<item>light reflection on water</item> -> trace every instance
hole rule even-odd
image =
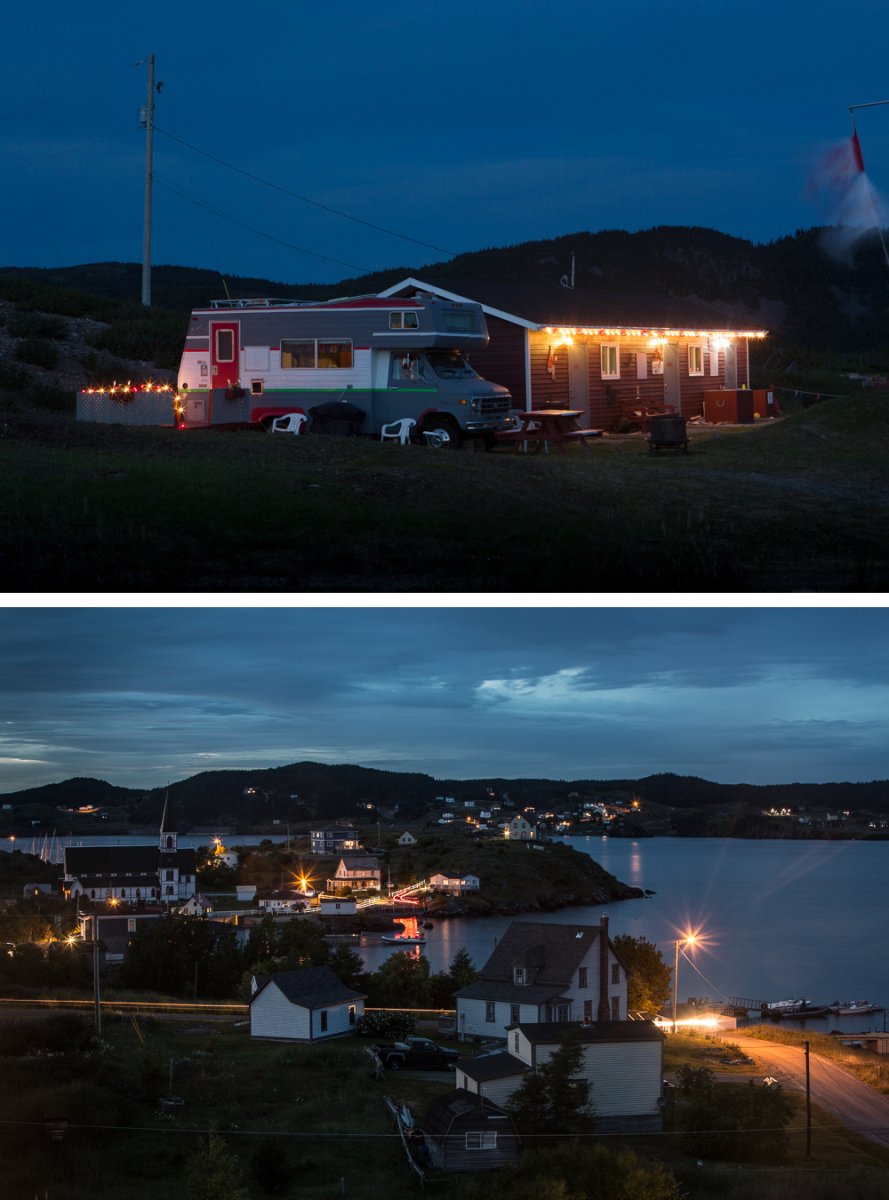
[[[447,970],[459,947],[465,947],[478,968],[485,960],[512,919],[595,924],[607,913],[612,936],[624,933],[654,941],[672,967],[673,944],[683,931],[699,927],[708,935],[707,945],[691,954],[695,967],[680,959],[679,998],[737,996],[765,1002],[802,996],[822,1005],[838,999],[889,1003],[889,957],[885,953],[889,916],[885,882],[889,865],[889,843],[659,838],[648,839],[570,838],[567,843],[587,853],[621,880],[656,893],[650,898],[548,913],[435,922],[423,949],[432,971]],[[841,1028],[854,1031],[883,1026],[883,1014],[842,1019]],[[368,969],[374,970],[391,950],[369,945],[360,949]],[[837,1017],[808,1022],[805,1027],[820,1030],[837,1027]]]

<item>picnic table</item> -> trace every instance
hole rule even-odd
[[[537,409],[515,413],[521,425],[517,430],[505,431],[496,435],[497,442],[516,445],[517,450],[527,450],[530,445],[534,445],[535,453],[548,452],[549,443],[553,443],[560,452],[564,452],[566,444],[573,442],[587,443],[588,439],[602,436],[602,430],[579,428],[578,421],[583,415],[582,410],[564,409]]]

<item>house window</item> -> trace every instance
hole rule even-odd
[[[619,357],[618,346],[615,344],[604,344],[600,346],[601,366],[601,374],[603,379],[616,379],[620,377],[619,364]]]
[[[496,1019],[495,1010],[495,1003],[491,1001],[485,1002],[485,1021],[488,1023],[494,1023]]]
[[[585,989],[588,985],[588,969],[585,967],[580,967],[578,974],[578,988]]]
[[[322,1033],[328,1031],[328,1012],[325,1010],[320,1012],[320,1030]]]
[[[354,1026],[356,1023],[356,1008],[354,1005],[350,1005],[348,1011],[348,1022],[350,1026]]]
[[[510,1007],[510,1025],[518,1024],[520,1020],[520,1006],[516,1004],[512,1004]]]
[[[526,970],[524,967],[514,967],[513,972],[513,980],[514,984],[521,985],[527,983]]]
[[[166,881],[173,881],[173,870],[166,870],[165,877]]]
[[[519,1051],[519,1035],[518,1031],[515,1031],[513,1039],[513,1049],[515,1054],[518,1055]]]
[[[288,340],[282,339],[280,349],[282,368],[313,368],[315,364],[315,344],[313,340],[309,341]]]
[[[592,1000],[585,1000],[583,1006],[583,1018],[584,1024],[588,1024],[592,1022]]]
[[[132,917],[127,919],[127,928],[128,932],[136,932],[136,919]]]
[[[620,1021],[620,998],[614,995],[611,999],[611,1019],[614,1021]]]
[[[620,984],[620,965],[614,962],[611,967],[611,980],[612,984]]]
[[[479,1130],[477,1131],[468,1131],[465,1136],[465,1148],[468,1150],[492,1150],[496,1149],[497,1143],[497,1135],[496,1131],[489,1131]]]
[[[703,344],[690,344],[688,347],[688,367],[690,376],[701,376],[704,374],[703,353]]]

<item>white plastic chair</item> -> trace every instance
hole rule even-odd
[[[308,422],[308,417],[302,413],[292,413],[277,418],[273,421],[272,428],[272,433],[289,433],[300,434],[304,425]]]
[[[408,444],[411,436],[411,430],[416,426],[416,421],[411,418],[403,418],[394,422],[382,425],[380,438],[381,442],[388,440],[398,441],[402,445]]]

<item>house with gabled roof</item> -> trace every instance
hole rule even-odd
[[[472,873],[461,873],[438,871],[431,874],[428,879],[429,886],[432,890],[446,893],[452,895],[460,895],[471,892],[478,892],[480,888],[480,880],[478,876]]]
[[[379,890],[381,882],[381,870],[378,859],[374,855],[360,854],[344,854],[340,859],[333,878],[327,880],[326,891],[336,893],[349,889],[354,890]]]
[[[581,410],[581,423],[611,429],[624,411],[669,406],[686,417],[703,415],[705,392],[750,387],[749,343],[766,337],[766,329],[752,327],[747,316],[738,316],[731,305],[689,297],[620,293],[606,288],[594,291],[580,288],[447,279],[434,282],[408,276],[381,292],[380,296],[405,296],[420,292],[446,299],[481,303],[490,337],[487,347],[472,351],[472,365],[482,376],[508,388],[518,410],[554,407]]]
[[[423,1121],[423,1133],[431,1167],[447,1171],[475,1171],[513,1165],[518,1161],[520,1141],[511,1115],[487,1099],[459,1088],[433,1098]]]
[[[254,989],[250,1002],[250,1031],[253,1038],[312,1042],[355,1033],[358,1020],[363,1016],[365,996],[344,984],[328,966],[303,968],[254,979]]]
[[[509,1027],[522,1023],[620,1021],[627,1017],[627,973],[608,936],[608,919],[603,914],[599,926],[575,924],[513,921],[480,971],[478,979],[456,993],[458,1035],[462,1037],[504,1038]]]
[[[665,1036],[651,1021],[601,1021],[581,1026],[560,1023],[538,1023],[520,1024],[509,1029],[506,1049],[456,1063],[455,1082],[457,1086],[494,1103],[506,1105],[529,1071],[534,1071],[546,1063],[560,1047],[568,1030],[577,1038],[581,1052],[581,1065],[577,1077],[591,1084],[590,1098],[595,1109],[598,1129],[604,1132],[642,1132],[659,1130],[662,1124],[663,1102],[663,1051]]]

